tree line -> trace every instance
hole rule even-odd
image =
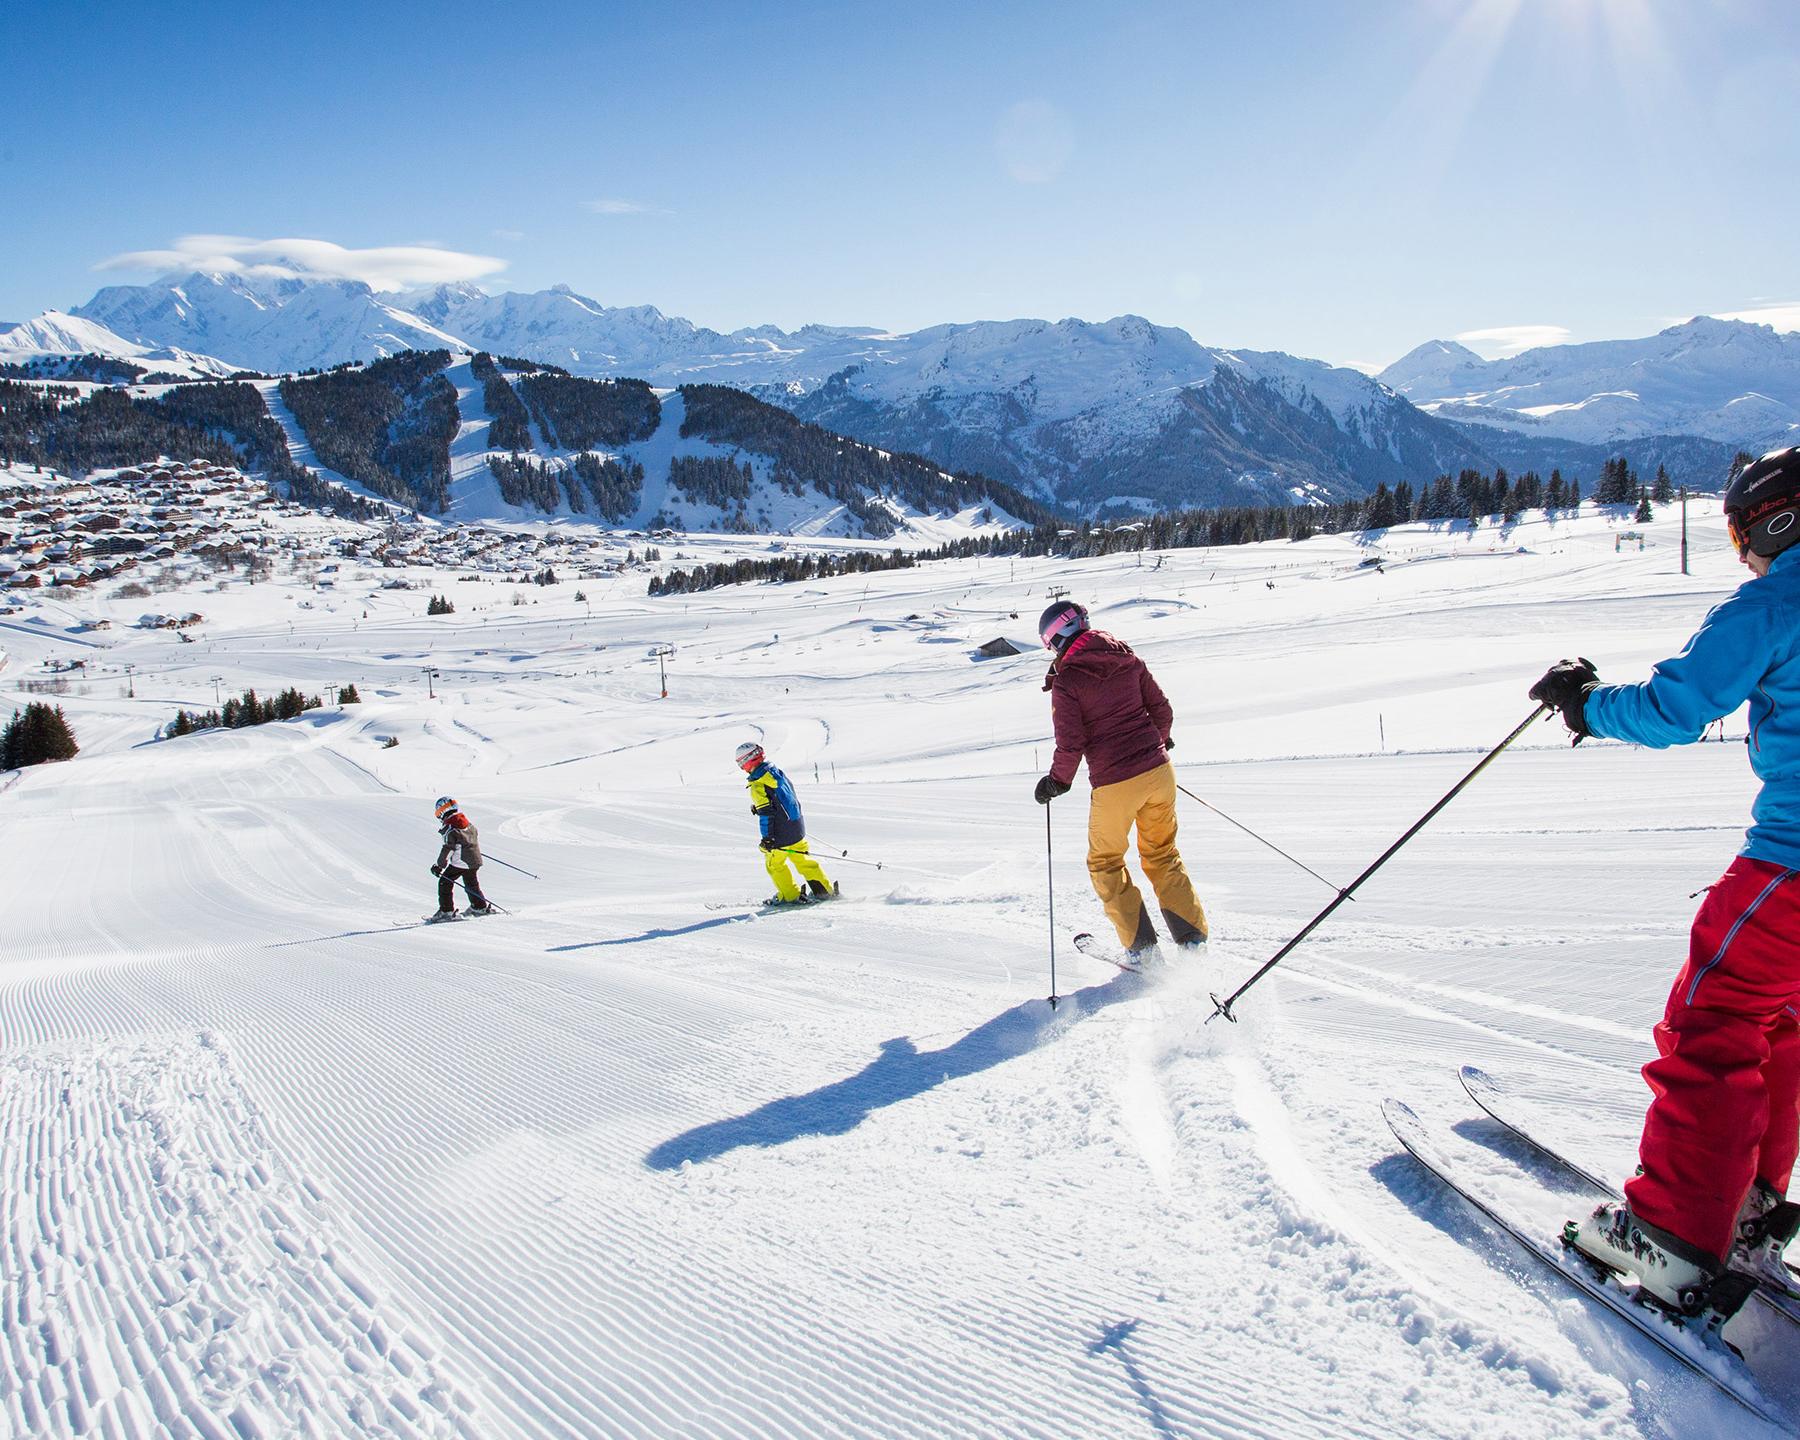
[[[583,452],[572,457],[564,466],[550,466],[520,455],[490,457],[489,465],[503,497],[509,504],[554,512],[566,497],[572,513],[588,513],[591,508],[610,522],[621,522],[637,508],[645,474],[642,463]]]
[[[943,558],[895,550],[886,554],[866,550],[842,554],[814,553],[763,560],[742,559],[698,566],[687,570],[676,570],[651,579],[648,592],[652,597],[695,593],[731,584],[806,581],[845,575],[866,574],[913,567],[923,558]]]
[[[447,350],[406,351],[362,366],[343,365],[317,375],[291,377],[280,382],[280,395],[297,419],[321,461],[381,495],[412,508],[437,512],[447,507],[450,473],[449,446],[460,424],[455,389],[441,373],[451,359]]]
[[[648,383],[633,379],[599,380],[575,377],[559,371],[542,369],[520,376],[516,386],[548,445],[568,450],[613,449],[651,438],[660,423],[660,404]]]
[[[519,452],[532,450],[528,415],[525,407],[490,355],[484,352],[473,355],[471,366],[473,377],[483,384],[484,407],[492,418],[488,434],[488,443],[491,448]]]
[[[962,509],[993,504],[1023,522],[1053,522],[1053,513],[1012,486],[977,475],[946,475],[935,463],[914,454],[886,452],[819,427],[738,389],[708,383],[680,387],[686,408],[680,434],[772,458],[771,480],[779,487],[799,495],[809,488],[844,505],[862,524],[866,533],[878,537],[891,536],[899,526],[893,514],[880,500],[886,498],[925,512]]]
[[[259,697],[253,688],[246,689],[241,696],[228,698],[220,709],[201,711],[178,710],[174,719],[165,730],[165,735],[171,738],[216,728],[240,728],[296,718],[308,710],[320,708],[323,702],[318,696],[308,696],[291,686],[272,697]],[[355,703],[342,699],[340,703]]]

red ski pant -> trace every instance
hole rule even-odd
[[[1800,1144],[1800,872],[1740,856],[1711,890],[1693,922],[1688,961],[1678,978],[1654,1035],[1659,1055],[1642,1070],[1653,1094],[1640,1145],[1641,1173],[1624,1187],[1632,1213],[1723,1259],[1733,1242],[1736,1218],[1753,1181],[1760,1180],[1785,1196]]]

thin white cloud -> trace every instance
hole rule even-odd
[[[1001,162],[1014,180],[1022,184],[1047,184],[1060,176],[1073,150],[1074,138],[1072,125],[1064,113],[1048,101],[1033,99],[1014,104],[1003,113],[996,128],[994,143]]]
[[[495,229],[492,233],[494,237],[505,241],[514,242],[520,241],[526,238],[525,232],[513,229]]]
[[[1518,325],[1476,329],[1456,334],[1456,340],[1487,359],[1507,358],[1536,347],[1560,345],[1570,341],[1572,332],[1565,327],[1553,325]]]
[[[615,198],[603,198],[582,202],[582,208],[594,214],[614,216],[649,214],[667,214],[668,212],[660,207],[629,199]]]
[[[1770,325],[1778,331],[1800,331],[1800,301],[1759,303],[1743,310],[1731,312],[1715,312],[1715,318]]]
[[[426,285],[476,280],[504,269],[507,262],[499,258],[465,253],[429,245],[416,245],[352,249],[324,240],[291,238],[263,240],[227,235],[192,235],[179,237],[169,249],[128,252],[102,261],[95,268],[101,270],[204,271],[274,278],[335,279],[362,281],[377,290],[394,290]]]

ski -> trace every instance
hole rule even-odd
[[[1141,959],[1110,944],[1091,933],[1085,932],[1074,935],[1071,943],[1078,952],[1089,957],[1109,963],[1124,972],[1132,974],[1145,974],[1145,965]]]
[[[710,911],[735,910],[747,911],[759,914],[773,914],[809,910],[841,899],[841,889],[834,883],[831,893],[827,895],[804,894],[796,901],[784,902],[771,899],[760,901],[730,901],[706,902],[704,908]]]
[[[1487,1115],[1536,1152],[1602,1197],[1616,1200],[1624,1198],[1619,1188],[1560,1152],[1544,1140],[1527,1117],[1530,1107],[1492,1076],[1474,1066],[1462,1066],[1460,1076],[1465,1092]],[[1791,1285],[1783,1290],[1767,1284],[1759,1287],[1758,1296],[1800,1325],[1800,1290]],[[1797,1273],[1790,1261],[1788,1268],[1791,1275]]]
[[[1800,1415],[1800,1357],[1796,1357],[1791,1324],[1771,1307],[1745,1304],[1710,1341],[1699,1322],[1686,1322],[1637,1299],[1615,1274],[1601,1275],[1592,1261],[1513,1213],[1449,1158],[1417,1115],[1401,1101],[1385,1099],[1382,1112],[1397,1139],[1414,1158],[1491,1223],[1571,1287],[1617,1316],[1682,1366],[1755,1415],[1772,1424],[1783,1424],[1782,1415],[1763,1400],[1764,1390],[1783,1397],[1787,1410]]]
[[[1602,1196],[1620,1198],[1618,1190],[1609,1182],[1545,1143],[1519,1113],[1521,1103],[1506,1091],[1499,1081],[1477,1067],[1464,1065],[1458,1075],[1467,1094],[1486,1114],[1541,1155]]]

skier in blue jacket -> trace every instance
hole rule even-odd
[[[1658,1054],[1643,1070],[1653,1095],[1640,1144],[1641,1172],[1625,1184],[1625,1202],[1602,1205],[1574,1232],[1578,1248],[1641,1281],[1645,1292],[1679,1311],[1696,1311],[1727,1268],[1786,1285],[1783,1250],[1800,1225],[1800,1208],[1785,1199],[1800,1146],[1800,544],[1800,446],[1767,454],[1742,470],[1726,491],[1725,511],[1732,538],[1753,577],[1711,611],[1679,656],[1658,663],[1645,684],[1602,685],[1588,660],[1558,662],[1531,690],[1532,697],[1557,709],[1576,736],[1613,737],[1656,748],[1697,741],[1710,723],[1749,702],[1748,759],[1761,784],[1744,846],[1702,905],[1693,924],[1688,958],[1654,1033]]]
[[[809,851],[803,815],[794,787],[786,775],[767,759],[759,743],[749,741],[737,747],[735,758],[740,769],[746,774],[753,814],[758,818],[761,835],[759,845],[777,892],[768,903],[779,907],[835,897],[837,890]],[[804,892],[797,885],[789,867],[790,861],[808,887]]]

